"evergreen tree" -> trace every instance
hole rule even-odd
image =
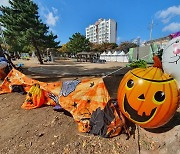
[[[22,0],[24,1],[16,0],[9,0],[11,7],[1,7],[2,13],[0,17],[0,21],[3,25],[5,27],[5,31],[4,33],[7,39],[7,41],[13,48],[17,49],[17,48],[22,50],[25,46],[32,46],[35,48],[38,59],[41,64],[43,64],[43,61],[42,61],[40,49],[42,48],[53,47],[58,47],[56,46],[60,43],[59,42],[55,42],[56,37],[57,38],[56,34],[55,37],[53,34],[48,32],[49,29],[50,28],[39,19],[38,10],[38,6],[31,0]]]
[[[44,47],[47,48],[59,48],[59,46],[58,46],[60,42],[57,42],[53,40],[57,39],[57,35],[55,35],[51,32],[50,32],[45,39],[45,42]]]
[[[73,34],[71,38],[69,38],[70,40],[67,45],[67,47],[68,51],[69,51],[74,54],[78,53],[79,52],[85,51],[86,52],[90,51],[90,43],[88,39],[87,40],[85,36],[80,34],[81,33],[76,33],[74,34]]]

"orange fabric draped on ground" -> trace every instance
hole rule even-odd
[[[74,119],[78,124],[78,130],[81,132],[89,132],[91,128],[90,123],[90,119],[93,113],[99,110],[104,112],[105,108],[107,108],[107,104],[110,99],[110,97],[104,83],[102,78],[90,78],[79,80],[78,79],[69,81],[61,82],[62,81],[49,83],[37,81],[30,78],[15,69],[11,69],[13,70],[9,73],[0,87],[0,94],[12,92],[12,86],[22,86],[27,93],[26,99],[22,106],[23,109],[31,109],[40,107],[43,105],[50,105],[55,106],[59,104],[63,109],[71,113]],[[119,134],[121,130],[125,123],[123,116],[117,112],[115,108],[112,103],[109,104],[110,110],[113,114],[113,118],[108,124],[106,134],[109,137],[115,136]]]

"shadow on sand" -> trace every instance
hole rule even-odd
[[[167,123],[165,125],[158,128],[152,129],[144,129],[146,130],[153,133],[162,133],[166,132],[170,130],[176,126],[180,125],[180,112],[176,112],[172,119]]]

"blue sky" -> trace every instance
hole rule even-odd
[[[180,31],[180,0],[32,0],[39,6],[39,10],[40,18],[49,26],[53,33],[58,35],[58,39],[63,44],[69,41],[69,37],[71,37],[73,33],[79,32],[85,36],[85,28],[94,23],[100,18],[113,19],[117,22],[118,27],[117,36],[117,42],[118,44],[123,41],[129,41],[135,38],[140,37],[142,41],[146,41],[150,39],[150,31],[149,27],[152,20],[154,21],[154,25],[152,34],[152,38],[155,39],[168,35],[173,32]],[[7,5],[8,0],[1,0],[0,4]]]

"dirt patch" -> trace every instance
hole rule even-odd
[[[21,109],[21,106],[25,100],[25,96],[17,93],[8,94],[0,95],[0,153],[4,154],[9,153],[15,153],[19,154],[24,153],[28,154],[37,153],[41,153],[56,154],[61,153],[65,154],[86,153],[115,153],[113,154],[122,153],[155,153],[153,154],[161,153],[165,153],[169,154],[180,153],[180,109],[177,110],[177,112],[170,122],[164,126],[158,129],[150,130],[146,130],[137,126],[134,134],[136,138],[133,138],[133,134],[127,141],[127,137],[124,133],[116,137],[112,138],[103,138],[99,136],[95,136],[85,133],[78,133],[77,126],[72,117],[68,114],[63,112],[59,112],[53,111],[51,106],[30,110],[25,110]],[[110,76],[104,79],[106,85],[111,97],[115,98],[117,93],[117,89],[120,81],[123,75],[117,73],[116,75]],[[54,81],[52,75],[42,74],[38,72],[29,72],[26,68],[23,72],[31,77],[38,79],[42,81]],[[60,80],[65,79],[61,77],[55,80]],[[38,67],[36,64],[32,67]]]
[[[26,96],[15,93],[9,94],[1,95],[0,98],[1,105],[0,110],[0,153],[30,153],[28,154],[37,153],[78,153],[139,153],[139,148],[141,153],[166,153],[170,154],[179,153],[180,141],[180,128],[179,124],[180,120],[180,114],[179,110],[173,119],[172,118],[171,124],[167,125],[167,128],[161,128],[161,133],[157,132],[151,132],[146,130],[139,127],[135,129],[135,139],[132,135],[127,141],[127,137],[124,133],[116,137],[108,139],[97,136],[77,132],[77,126],[72,117],[62,112],[53,111],[52,107],[44,107],[27,111],[20,108]]]

